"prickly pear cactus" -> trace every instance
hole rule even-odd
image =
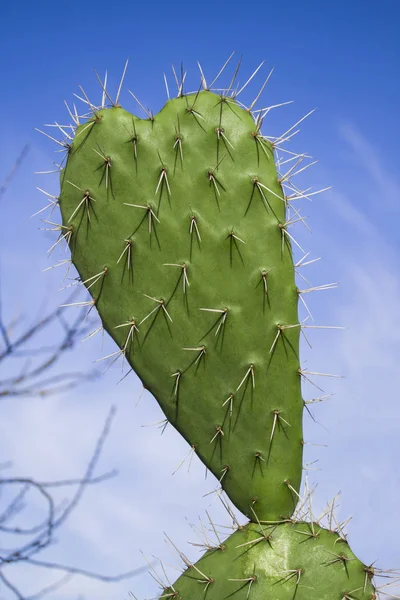
[[[153,393],[167,417],[218,479],[235,505],[249,517],[253,506],[261,519],[289,518],[296,504],[302,469],[302,420],[303,404],[300,387],[298,293],[295,283],[290,239],[286,232],[287,206],[274,162],[272,146],[260,134],[250,113],[230,99],[206,90],[169,100],[159,114],[143,121],[119,107],[96,111],[92,118],[77,129],[61,179],[60,206],[74,264],[92,296],[104,326],[147,389]]]
[[[61,142],[68,154],[61,175],[61,194],[50,201],[50,209],[59,204],[63,223],[52,224],[71,251],[72,261],[92,298],[87,304],[89,312],[95,306],[105,328],[119,348],[107,358],[113,362],[125,358],[159,403],[168,421],[181,433],[209,470],[213,472],[235,506],[251,520],[246,526],[239,526],[227,540],[207,547],[207,553],[194,565],[180,551],[186,570],[174,584],[162,584],[161,598],[191,600],[232,598],[258,600],[374,600],[373,571],[354,556],[340,527],[325,527],[314,519],[310,508],[310,523],[297,510],[302,471],[302,417],[305,404],[301,394],[301,379],[309,374],[299,367],[299,335],[304,324],[298,320],[298,301],[301,295],[295,283],[295,270],[302,262],[294,262],[290,225],[302,219],[292,202],[306,196],[294,185],[286,186],[304,157],[289,152],[287,174],[278,176],[274,152],[285,139],[285,135],[271,143],[260,132],[265,112],[244,107],[238,100],[239,91],[233,91],[234,76],[228,89],[214,93],[202,74],[202,86],[196,93],[184,93],[182,77],[177,97],[169,100],[159,114],[140,119],[120,107],[118,99],[107,109],[104,100],[110,97],[104,86],[102,107],[94,107],[83,92],[91,114],[82,124],[76,113],[71,113],[75,131]]]
[[[175,598],[179,600],[201,600],[206,596],[210,600],[220,600],[230,598],[261,600],[270,598],[274,600],[369,600],[376,598],[371,581],[373,570],[360,562],[355,556],[344,539],[336,532],[323,529],[317,523],[290,522],[267,526],[251,523],[233,533],[227,540],[211,549],[194,565],[182,556],[187,568],[178,580],[171,586],[164,589],[161,598]]]

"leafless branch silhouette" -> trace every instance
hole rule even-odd
[[[30,477],[4,476],[5,472],[13,466],[12,461],[0,461],[0,532],[2,539],[0,550],[0,588],[7,589],[17,600],[37,600],[54,592],[76,575],[80,575],[106,582],[114,582],[131,577],[148,569],[144,567],[113,575],[93,572],[80,566],[66,565],[41,559],[41,553],[55,542],[55,533],[59,531],[77,507],[87,487],[100,483],[116,475],[116,470],[97,475],[95,471],[110,429],[116,410],[113,406],[108,415],[84,473],[81,478],[53,481],[40,481]],[[67,316],[65,307],[58,307],[47,312],[43,310],[26,324],[27,318],[19,314],[8,320],[3,315],[2,299],[0,295],[0,401],[12,400],[38,396],[47,397],[69,391],[81,384],[99,376],[99,370],[83,371],[65,371],[62,366],[62,358],[87,334],[93,323],[86,317],[87,309],[78,312],[78,316],[71,321]],[[13,567],[23,564],[42,569],[60,571],[61,577],[57,582],[29,595],[23,593],[13,574]],[[0,187],[0,200],[2,200],[12,180],[27,154],[30,146],[26,144],[10,172]],[[56,502],[53,491],[60,488],[74,489],[69,499],[60,503]],[[25,525],[28,520],[26,516],[30,508],[40,505],[41,509],[33,512],[40,515],[34,524]],[[56,338],[53,344],[44,345],[44,340]],[[75,299],[76,293],[72,293],[68,303]]]

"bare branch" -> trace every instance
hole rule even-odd
[[[81,383],[95,378],[100,375],[100,370],[92,370],[86,373],[79,372],[63,373],[48,377],[41,377],[56,365],[67,351],[72,349],[76,344],[90,329],[93,323],[89,320],[82,324],[86,311],[82,310],[70,325],[65,317],[66,307],[58,307],[29,325],[19,333],[13,335],[13,329],[17,329],[16,322],[6,325],[2,317],[0,301],[0,334],[3,341],[3,347],[0,351],[0,365],[7,360],[25,358],[22,368],[17,374],[0,379],[0,398],[30,396],[46,396],[72,389]],[[40,343],[40,337],[46,329],[59,324],[63,332],[60,341],[53,346],[43,347]],[[11,367],[7,367],[7,373],[13,372]],[[68,300],[73,300],[77,294],[73,294]]]
[[[16,598],[23,600],[31,600],[40,598],[64,584],[74,575],[82,575],[106,582],[114,582],[134,576],[144,571],[147,567],[141,567],[115,575],[99,573],[78,567],[56,563],[39,559],[35,557],[53,543],[55,533],[67,520],[80,501],[87,485],[101,482],[115,475],[115,470],[95,477],[94,472],[106,440],[109,434],[112,422],[117,409],[112,405],[85,472],[81,479],[71,479],[48,482],[40,482],[26,477],[16,477],[0,478],[0,490],[4,491],[13,486],[21,487],[0,516],[0,531],[15,536],[16,542],[14,547],[8,550],[3,547],[0,552],[0,579],[9,590],[13,592]],[[66,574],[55,584],[43,589],[35,595],[24,596],[13,582],[9,580],[5,573],[7,568],[16,563],[24,563],[36,567],[62,571]],[[25,509],[24,502],[28,493],[32,489],[41,495],[46,505],[46,518],[33,527],[23,527],[9,523]],[[56,508],[54,499],[50,493],[50,489],[59,488],[64,486],[76,486],[77,488],[71,500],[65,506]],[[33,536],[27,543],[18,544],[18,536]]]
[[[26,156],[29,150],[30,146],[28,143],[23,148],[7,177],[5,179],[0,187],[0,202],[11,182]]]

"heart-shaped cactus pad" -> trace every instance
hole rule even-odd
[[[262,136],[252,114],[231,98],[206,90],[169,100],[158,115],[142,121],[118,106],[99,110],[76,131],[61,178],[60,204],[63,220],[62,231],[71,248],[73,262],[91,295],[105,328],[119,347],[114,359],[123,355],[159,403],[167,418],[217,478],[235,505],[250,518],[254,510],[260,519],[275,519],[290,516],[296,503],[302,472],[302,401],[298,351],[299,347],[298,292],[295,282],[290,235],[287,230],[288,206],[275,166],[273,145]]]

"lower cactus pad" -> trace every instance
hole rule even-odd
[[[195,565],[184,559],[188,567],[174,585],[165,589],[159,599],[172,598],[179,600],[218,600],[231,598],[235,600],[374,600],[376,596],[372,582],[373,570],[357,559],[345,539],[336,532],[320,528],[316,523],[298,522],[289,522],[272,525],[249,523],[235,532],[222,544],[208,551]]]

